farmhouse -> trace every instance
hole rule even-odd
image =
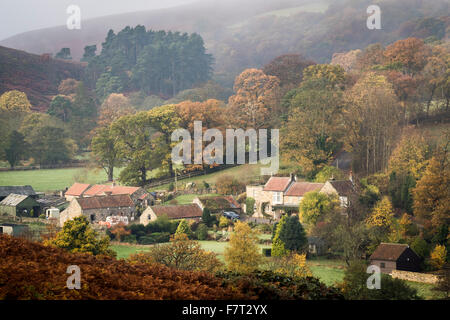
[[[67,189],[64,195],[67,201],[71,201],[75,198],[77,198],[82,197],[85,191],[92,186],[89,184],[75,183],[68,189]]]
[[[242,209],[240,204],[231,196],[209,196],[207,197],[198,197],[193,200],[193,203],[198,205],[201,210],[208,208],[212,214],[216,214],[225,211],[232,211],[240,214]]]
[[[146,206],[154,204],[155,199],[154,195],[146,191],[142,188],[138,187],[120,186],[114,184],[112,185],[91,185],[87,184],[75,183],[66,191],[65,196],[67,201],[71,201],[73,198],[88,197],[100,196],[105,195],[129,195],[135,204]]]
[[[175,220],[184,219],[195,220],[199,220],[202,216],[202,209],[196,204],[187,204],[185,205],[178,205],[156,206],[150,206],[141,214],[140,219],[140,224],[146,225],[151,222],[157,220],[157,218],[162,216],[166,216],[170,219]]]
[[[38,216],[40,212],[40,204],[33,198],[31,196],[18,194],[10,194],[0,202],[0,214],[6,214],[12,216],[21,216],[23,217]]]
[[[29,196],[35,199],[39,197],[38,196],[34,190],[30,185],[25,185],[27,186],[0,186],[0,201],[1,201],[6,198],[10,194],[25,195]]]
[[[299,182],[295,176],[291,175],[288,177],[271,177],[265,185],[250,185],[246,187],[246,191],[247,197],[255,199],[255,212],[254,217],[260,218],[265,215],[269,215],[275,219],[279,219],[281,215],[287,212],[298,212],[298,208],[303,198],[306,193],[316,191],[328,194],[334,194],[338,196],[343,208],[348,205],[348,197],[353,191],[353,183],[351,180],[337,181],[331,180],[324,183]]]
[[[408,245],[404,244],[385,243],[381,243],[373,253],[370,258],[370,262],[372,265],[376,265],[380,268],[382,273],[390,273],[394,270],[400,270],[407,271],[416,272],[420,271],[420,263],[421,259]]]
[[[60,214],[60,225],[62,226],[67,221],[82,215],[86,216],[90,222],[102,225],[106,225],[109,220],[120,220],[127,224],[126,221],[134,221],[136,214],[136,207],[133,201],[129,195],[106,195],[104,196],[99,196],[75,198],[71,201],[69,207]],[[118,217],[127,217],[125,218],[120,218]]]

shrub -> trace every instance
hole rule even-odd
[[[139,240],[139,244],[147,245],[161,243],[165,243],[170,241],[170,233],[164,232],[161,233],[157,232],[141,237]]]
[[[230,225],[231,221],[225,217],[223,216],[221,216],[219,220],[219,227],[222,228],[226,228]]]
[[[216,186],[218,193],[226,195],[237,195],[241,193],[245,192],[245,183],[242,182],[235,178],[231,176],[224,176],[220,178],[219,178],[217,182],[216,181]]]
[[[115,252],[109,249],[109,237],[104,237],[98,240],[98,235],[92,228],[89,222],[85,216],[81,216],[68,221],[64,224],[63,228],[56,236],[56,238],[45,241],[45,244],[55,246],[75,253],[76,252],[89,253],[95,255],[101,255],[99,254],[115,256]]]
[[[250,197],[247,197],[246,202],[246,214],[251,216],[252,214],[253,216],[254,212],[255,199]]]
[[[152,247],[148,253],[133,255],[128,259],[133,263],[147,263],[151,264],[156,263],[177,269],[192,271],[199,271],[214,272],[221,268],[222,264],[217,258],[215,253],[205,251],[197,241],[189,240],[185,234],[176,234],[169,244],[165,244]]]
[[[46,215],[45,214],[41,214],[40,216],[39,214],[39,219],[46,219]]]
[[[175,190],[174,183],[169,183],[168,187],[168,191],[171,192]]]
[[[198,240],[207,240],[208,234],[208,227],[204,224],[200,224],[198,228],[197,227],[196,235]]]

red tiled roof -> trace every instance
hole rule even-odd
[[[131,195],[141,188],[137,187],[118,186],[104,185],[95,185],[90,188],[83,194],[86,196],[90,196],[103,195],[107,193],[105,192],[111,192],[112,195],[126,194]]]
[[[396,261],[403,253],[409,246],[405,244],[382,243],[381,243],[376,249],[373,253],[370,258],[370,260],[379,260]]]
[[[291,181],[291,177],[271,177],[268,181],[264,187],[263,191],[273,191],[284,192],[289,185]]]
[[[158,218],[160,216],[167,215],[171,219],[195,218],[200,218],[202,215],[202,211],[200,207],[196,204],[188,204],[184,205],[179,205],[157,206],[152,206],[151,208]]]
[[[74,183],[65,193],[65,195],[74,196],[79,196],[83,194],[90,186],[90,184]]]
[[[100,209],[111,208],[130,207],[134,207],[134,203],[129,195],[110,195],[108,196],[103,196],[85,197],[76,199],[80,206],[83,210],[90,209]]]
[[[304,196],[305,193],[313,191],[319,191],[324,185],[323,183],[319,183],[301,182],[294,182],[289,188],[285,194],[287,196]]]

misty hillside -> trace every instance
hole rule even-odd
[[[47,56],[42,56],[28,53],[21,51],[3,47],[0,46],[0,94],[10,90],[17,90],[25,92],[34,109],[40,111],[46,110],[51,100],[58,92],[58,86],[63,79],[69,78],[80,79],[82,76],[84,68],[83,64],[76,62],[70,62],[62,60],[51,59]]]
[[[208,51],[214,55],[216,63],[214,67],[217,80],[226,86],[230,86],[235,76],[245,68],[260,67],[279,55],[289,53],[300,53],[309,58],[322,63],[330,61],[334,53],[363,48],[372,43],[388,44],[400,39],[412,36],[423,38],[433,36],[439,39],[448,37],[450,21],[448,14],[450,10],[448,1],[444,0],[429,1],[425,0],[376,0],[382,11],[382,30],[368,30],[366,26],[366,8],[374,2],[370,0],[295,0],[273,1],[254,0],[240,1],[203,0],[195,3],[171,8],[110,16],[83,21],[81,30],[70,31],[64,26],[24,33],[2,41],[1,45],[39,54],[44,53],[54,54],[64,47],[70,47],[74,59],[80,60],[85,45],[97,44],[98,53],[109,29],[117,32],[126,26],[144,25],[147,29],[160,30],[173,30],[190,33],[195,32],[199,33],[205,41]]]

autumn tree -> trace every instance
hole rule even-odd
[[[300,204],[299,209],[299,213],[300,221],[310,229],[319,221],[332,211],[337,211],[337,207],[339,206],[339,202],[333,197],[323,193],[317,191],[313,191],[305,194]]]
[[[433,250],[430,255],[430,263],[434,268],[438,270],[442,268],[446,262],[447,258],[447,251],[445,246],[443,245],[437,245]]]
[[[421,179],[417,183],[417,187],[413,190],[414,204],[414,214],[431,222],[433,229],[437,228],[443,224],[449,224],[450,216],[450,188],[447,187],[450,185],[450,176],[449,153],[448,149],[449,143],[447,138],[447,142],[442,146],[437,149],[434,155],[431,159]]]
[[[130,256],[129,261],[132,263],[161,264],[176,269],[192,271],[198,271],[215,272],[222,268],[223,264],[218,259],[215,253],[206,251],[202,249],[200,243],[196,241],[189,240],[186,234],[176,234],[169,244],[164,244],[152,246],[148,253],[138,254]]]
[[[341,67],[332,66],[329,68],[324,65],[315,65],[305,69],[305,78],[300,88],[292,98],[290,104],[287,123],[282,130],[281,143],[282,157],[287,163],[294,162],[301,166],[303,175],[312,179],[320,169],[327,164],[341,146],[343,97],[340,89],[334,87],[344,79],[344,73]]]
[[[115,236],[115,239],[120,242],[122,241],[123,237],[131,234],[131,230],[127,230],[125,227],[125,224],[121,222],[121,223],[118,224],[112,227],[110,232]]]
[[[263,71],[266,75],[276,76],[280,81],[280,85],[285,92],[298,86],[299,86],[303,78],[303,70],[307,67],[314,64],[314,62],[306,59],[302,56],[298,54],[286,54],[278,57],[274,59],[270,62],[264,66]]]
[[[131,114],[136,113],[134,109],[131,105],[128,98],[122,94],[112,93],[104,100],[100,108],[98,121],[98,125],[101,127],[109,126],[113,122],[122,116]]]
[[[14,112],[30,112],[31,105],[25,93],[21,92],[17,90],[11,90],[13,91],[8,91],[4,93],[0,96],[0,110],[4,110]]]
[[[99,255],[101,254],[115,256],[115,254],[109,247],[109,237],[104,237],[98,240],[98,236],[85,216],[79,216],[65,223],[62,230],[58,233],[56,237],[45,242],[46,245],[51,245],[62,248],[74,253],[78,252],[89,253],[95,255]]]
[[[427,58],[431,52],[423,40],[416,38],[408,38],[403,40],[400,40],[392,44],[387,47],[384,53],[388,63],[392,65],[398,65],[406,73],[414,75],[421,71],[425,66],[427,62]]]
[[[237,221],[234,228],[234,232],[230,238],[229,244],[226,248],[224,254],[228,270],[244,274],[248,274],[258,269],[261,262],[262,258],[258,244],[258,239],[257,234],[248,224],[238,221]]]
[[[256,69],[247,69],[240,74],[236,79],[234,85],[235,94],[229,98],[229,105],[230,109],[229,113],[232,117],[233,124],[237,127],[246,129],[251,128],[257,130],[263,128],[267,128],[273,119],[273,115],[276,114],[278,103],[279,81],[278,77],[266,75],[263,71]]]
[[[344,119],[349,131],[345,137],[347,149],[354,153],[354,157],[355,169],[364,172],[368,175],[384,169],[387,167],[389,157],[394,146],[394,142],[398,134],[401,111],[397,98],[391,85],[384,76],[369,72],[356,83],[346,94],[346,106],[344,109]]]

